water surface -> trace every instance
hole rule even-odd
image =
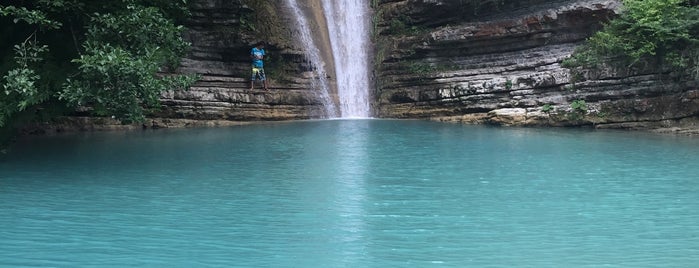
[[[241,126],[228,128],[100,133],[29,138],[18,142],[7,155],[0,156],[0,266],[83,267],[409,267],[696,267],[699,257],[699,143],[696,138],[652,135],[643,133],[558,129],[522,129],[456,125],[417,121],[363,120],[336,120]]]

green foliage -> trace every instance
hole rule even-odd
[[[399,17],[391,19],[387,32],[390,34],[407,35],[417,35],[424,32],[428,29],[423,26],[416,25],[412,18],[404,15]]]
[[[408,69],[411,73],[418,74],[428,74],[437,71],[436,67],[428,63],[412,62],[414,63],[412,63],[408,65]]]
[[[30,37],[21,44],[14,46],[15,55],[14,58],[17,67],[8,71],[2,78],[2,85],[3,91],[0,95],[0,126],[3,126],[7,119],[15,113],[24,110],[29,106],[39,103],[48,96],[38,89],[38,82],[40,77],[34,69],[42,61],[41,54],[46,52],[49,48],[45,45],[40,46]]]
[[[587,105],[585,101],[583,100],[574,100],[570,105],[571,109],[575,112],[578,112],[583,114],[587,113]]]
[[[541,111],[548,114],[554,111],[554,109],[553,105],[549,104],[545,104],[546,105],[543,105],[541,110],[543,110]]]
[[[239,16],[240,27],[248,31],[255,32],[256,30],[255,19],[252,17],[251,13],[244,13]]]
[[[583,100],[574,100],[570,105],[570,106],[572,110],[571,112],[567,114],[569,119],[574,120],[578,120],[582,119],[583,116],[587,114],[588,108],[586,102]]]
[[[605,119],[610,116],[610,113],[606,112],[598,112],[596,115],[597,117],[601,119]]]
[[[419,75],[425,75],[438,72],[444,72],[452,70],[456,70],[460,68],[457,64],[440,62],[438,63],[431,63],[419,61],[412,60],[410,61],[405,61],[400,63],[401,67],[406,69],[411,73]]]
[[[401,20],[397,18],[395,18],[390,21],[390,25],[389,32],[398,34],[403,33],[406,31],[406,23]]]
[[[512,80],[507,79],[505,83],[505,88],[508,90],[512,89],[513,85],[513,84]]]
[[[189,45],[181,38],[182,26],[176,26],[167,19],[157,8],[129,5],[124,11],[116,13],[96,14],[92,19],[87,32],[87,39],[84,46],[87,51],[101,45],[107,44],[124,49],[137,56],[149,55],[148,59],[157,62],[163,61],[173,67],[177,65],[181,56]]]
[[[576,67],[593,68],[602,63],[622,63],[628,66],[633,66],[651,63],[658,63],[662,66],[676,69],[699,78],[699,71],[696,66],[699,62],[699,7],[693,1],[687,0],[624,0],[624,9],[622,14],[605,26],[605,28],[588,39],[585,45],[579,48],[571,58],[564,61],[564,67],[572,68]]]
[[[36,107],[37,114],[47,106],[54,106],[59,103],[72,106],[86,106],[92,108],[97,115],[108,115],[126,121],[136,121],[142,119],[149,109],[157,106],[161,91],[187,87],[195,81],[195,76],[165,76],[160,73],[176,67],[189,45],[180,37],[184,27],[175,24],[189,14],[186,0],[125,0],[103,1],[71,0],[36,0],[32,1],[16,1],[14,6],[0,6],[0,31],[3,35],[0,45],[0,58],[9,58],[7,50],[14,42],[14,62],[0,62],[0,84],[3,89],[0,93],[0,128],[16,115],[31,107]]]
[[[379,25],[382,19],[381,19],[383,15],[383,10],[378,8],[378,3],[377,5],[376,0],[373,0],[372,8],[373,7],[374,8],[374,12],[372,14],[372,34],[371,32],[372,39],[376,42],[378,41],[379,33],[380,33],[379,29]]]
[[[48,19],[46,14],[39,10],[30,10],[25,7],[5,6],[7,7],[0,6],[0,16],[5,16],[14,17],[13,23],[17,23],[21,21],[31,25],[39,25],[48,28],[53,29],[57,29],[63,25],[59,22]]]
[[[88,105],[93,107],[97,115],[118,117],[125,122],[142,121],[144,114],[144,107],[153,107],[157,105],[160,93],[168,89],[185,87],[192,83],[194,78],[182,77],[158,77],[157,73],[161,62],[148,59],[155,57],[157,52],[149,52],[144,55],[135,55],[121,48],[112,46],[108,44],[90,45],[86,48],[86,53],[73,62],[79,64],[80,76],[76,79],[69,79],[60,95],[60,98],[75,106]]]
[[[267,77],[274,77],[275,81],[286,82],[291,82],[294,75],[291,70],[295,69],[292,65],[292,60],[284,58],[283,54],[267,54],[265,57],[265,70]],[[241,77],[250,77],[250,70],[246,68],[244,73],[240,74]]]

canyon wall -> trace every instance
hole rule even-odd
[[[162,97],[163,109],[154,117],[178,119],[244,121],[292,120],[324,117],[325,111],[317,90],[312,85],[313,74],[312,69],[305,56],[305,52],[295,39],[297,33],[289,13],[280,1],[244,0],[221,1],[217,0],[195,0],[190,3],[192,15],[185,23],[187,30],[185,37],[192,44],[190,52],[182,61],[179,73],[202,75],[200,80],[190,90],[166,92]],[[254,90],[250,90],[250,50],[258,40],[266,42],[265,72],[272,90],[266,92],[258,80]]]
[[[560,64],[586,38],[601,28],[602,23],[616,16],[622,7],[620,1],[604,0],[539,1],[535,0],[503,1],[482,1],[475,5],[467,1],[431,1],[407,0],[403,1],[375,1],[375,37],[377,48],[375,63],[376,101],[375,108],[379,117],[402,118],[421,118],[445,121],[507,125],[535,125],[564,126],[593,125],[600,128],[631,128],[696,132],[699,112],[699,93],[696,82],[671,73],[653,69],[635,70],[607,68],[600,71],[579,71],[574,75]]]
[[[574,75],[560,64],[588,37],[621,12],[620,0],[516,0],[512,1],[414,0],[372,0],[373,18],[374,59],[372,105],[374,116],[384,118],[417,118],[452,122],[536,126],[573,126],[590,125],[601,128],[658,129],[666,131],[695,132],[699,127],[699,93],[696,82],[669,72],[650,68],[633,70],[609,68],[596,71],[579,71]],[[196,0],[191,2],[193,15],[186,24],[192,51],[183,61],[179,72],[201,74],[203,79],[190,90],[169,92],[163,96],[164,108],[154,117],[174,119],[236,121],[291,120],[323,117],[324,109],[317,90],[312,85],[314,72],[298,42],[293,20],[281,1],[241,0],[234,1]],[[273,91],[263,91],[258,83],[255,90],[249,91],[249,48],[259,40],[268,41],[266,67]],[[306,9],[319,8],[316,0],[303,2]],[[314,22],[313,31],[322,37],[319,22]]]

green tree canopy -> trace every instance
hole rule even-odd
[[[584,45],[577,49],[573,57],[564,62],[564,66],[592,68],[601,63],[619,63],[631,67],[638,65],[651,63],[677,70],[699,79],[699,13],[698,0],[623,0],[624,7],[620,16],[606,25],[603,30],[590,37]]]
[[[31,113],[49,106],[76,107],[89,107],[96,115],[113,116],[124,121],[137,121],[142,119],[150,107],[157,107],[159,95],[164,90],[187,87],[195,81],[194,76],[166,76],[162,74],[178,65],[189,44],[182,39],[181,34],[184,28],[177,23],[188,15],[187,0],[124,0],[102,1],[72,0],[9,0],[0,4],[0,58],[0,127],[6,126],[22,113]]]

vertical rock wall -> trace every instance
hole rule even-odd
[[[375,98],[372,104],[379,118],[422,118],[447,121],[509,125],[594,125],[598,127],[633,128],[698,129],[699,95],[696,82],[661,70],[625,70],[609,68],[603,71],[587,72],[575,77],[560,64],[590,35],[601,28],[602,23],[616,16],[620,10],[621,0],[515,0],[511,1],[419,0],[371,0],[375,12],[373,34],[376,47],[374,65]],[[228,120],[241,121],[305,119],[322,117],[324,109],[310,82],[313,73],[294,37],[293,23],[279,1],[245,0],[224,1],[208,0],[193,0],[192,5],[193,16],[187,23],[187,37],[192,43],[192,51],[184,60],[179,72],[201,74],[203,79],[188,91],[167,93],[163,98],[164,110],[156,116],[202,120]],[[274,91],[248,90],[249,72],[248,50],[258,40],[269,41],[266,69]],[[307,1],[307,6],[317,5],[317,1]]]
[[[375,35],[377,50],[375,69],[377,105],[380,117],[403,118],[428,118],[437,120],[508,125],[595,125],[599,127],[630,128],[696,128],[699,114],[699,100],[695,82],[658,70],[619,70],[611,69],[572,77],[570,70],[561,67],[561,61],[571,55],[576,46],[601,27],[602,23],[614,17],[620,11],[621,3],[615,0],[581,0],[559,1],[553,0],[483,1],[479,4],[468,4],[475,1],[410,1],[376,1]]]
[[[316,118],[324,116],[324,109],[310,82],[312,68],[306,61],[303,50],[295,43],[293,23],[280,2],[259,0],[233,0],[229,1],[209,0],[193,0],[190,4],[192,15],[185,24],[187,28],[186,39],[192,44],[190,53],[183,60],[178,73],[200,74],[202,79],[189,90],[168,92],[162,98],[164,107],[157,117],[209,120],[253,121],[262,120],[286,120]],[[250,70],[249,51],[257,41],[266,41],[268,55],[265,60],[265,69],[272,91],[264,91],[258,80],[253,91],[249,90]]]

